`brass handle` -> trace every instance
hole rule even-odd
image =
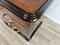
[[[0,10],[4,8],[4,6],[0,5]]]
[[[17,28],[13,23],[13,19],[8,15],[4,13],[1,17],[2,17],[2,19],[6,25],[12,29],[17,32],[19,32],[19,30]]]
[[[8,15],[1,11],[4,7],[1,5],[0,6],[0,15],[4,23],[12,29],[18,32],[17,27],[16,28],[13,24],[12,26],[13,22],[13,19]]]

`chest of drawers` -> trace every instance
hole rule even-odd
[[[27,40],[29,41],[35,33],[39,27],[42,23],[42,21],[40,21],[41,13],[40,11],[39,13],[39,9],[41,9],[43,5],[48,1],[46,0],[34,0],[36,1],[32,0],[31,1],[29,0],[16,0],[18,1],[14,0],[9,0],[11,1],[5,0],[1,0],[0,3],[0,14],[1,18],[6,25],[15,31]],[[27,1],[27,5],[26,3]],[[41,4],[41,5],[40,6],[40,4]],[[35,5],[36,5],[36,6],[35,7]],[[20,7],[21,7],[21,8],[20,9]],[[28,8],[25,8],[26,7]],[[31,10],[30,11],[30,9],[31,9]],[[38,19],[39,19],[39,20],[38,21]]]

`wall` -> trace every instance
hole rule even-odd
[[[60,0],[53,0],[53,1],[46,10],[44,14],[51,19],[57,23],[60,24]]]

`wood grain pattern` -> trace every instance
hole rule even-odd
[[[32,13],[38,10],[46,1],[47,0],[16,0],[18,1],[14,0],[9,0],[9,1],[20,8],[29,13]]]
[[[30,38],[34,31],[37,27],[39,24],[40,26],[41,21],[39,20],[35,22],[28,22],[24,21],[19,18],[14,14],[10,12],[10,11],[5,8],[4,8],[0,10],[0,15],[2,16],[2,20],[11,28],[14,29],[14,27],[16,31],[16,29],[19,30],[15,32],[20,32],[28,38],[30,39]],[[11,23],[9,22],[12,21]],[[6,16],[3,16],[4,15]]]
[[[43,23],[36,33],[35,34],[31,40],[31,41],[28,42],[18,34],[14,31],[4,24],[2,20],[0,18],[0,45],[60,45],[60,25],[51,20],[45,16],[43,15],[40,20],[44,22]]]

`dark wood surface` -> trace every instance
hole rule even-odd
[[[47,0],[9,0],[9,2],[10,2],[17,6],[25,11],[29,13],[32,13],[38,10],[46,1]]]
[[[2,20],[8,25],[8,27],[12,28],[12,29],[16,27],[17,31],[18,31],[19,31],[20,35],[22,34],[22,37],[24,35],[25,40],[27,38],[27,39],[31,39],[32,37],[35,33],[41,24],[40,18],[38,21],[34,22],[27,22],[22,20],[14,14],[10,12],[10,11],[5,8],[4,8],[2,9],[1,9],[0,13],[1,11],[1,15],[6,14],[3,18],[2,16]],[[12,23],[10,23],[11,21],[12,19]],[[18,33],[18,32],[17,32],[17,33]],[[25,38],[25,37],[26,37],[26,38]]]

